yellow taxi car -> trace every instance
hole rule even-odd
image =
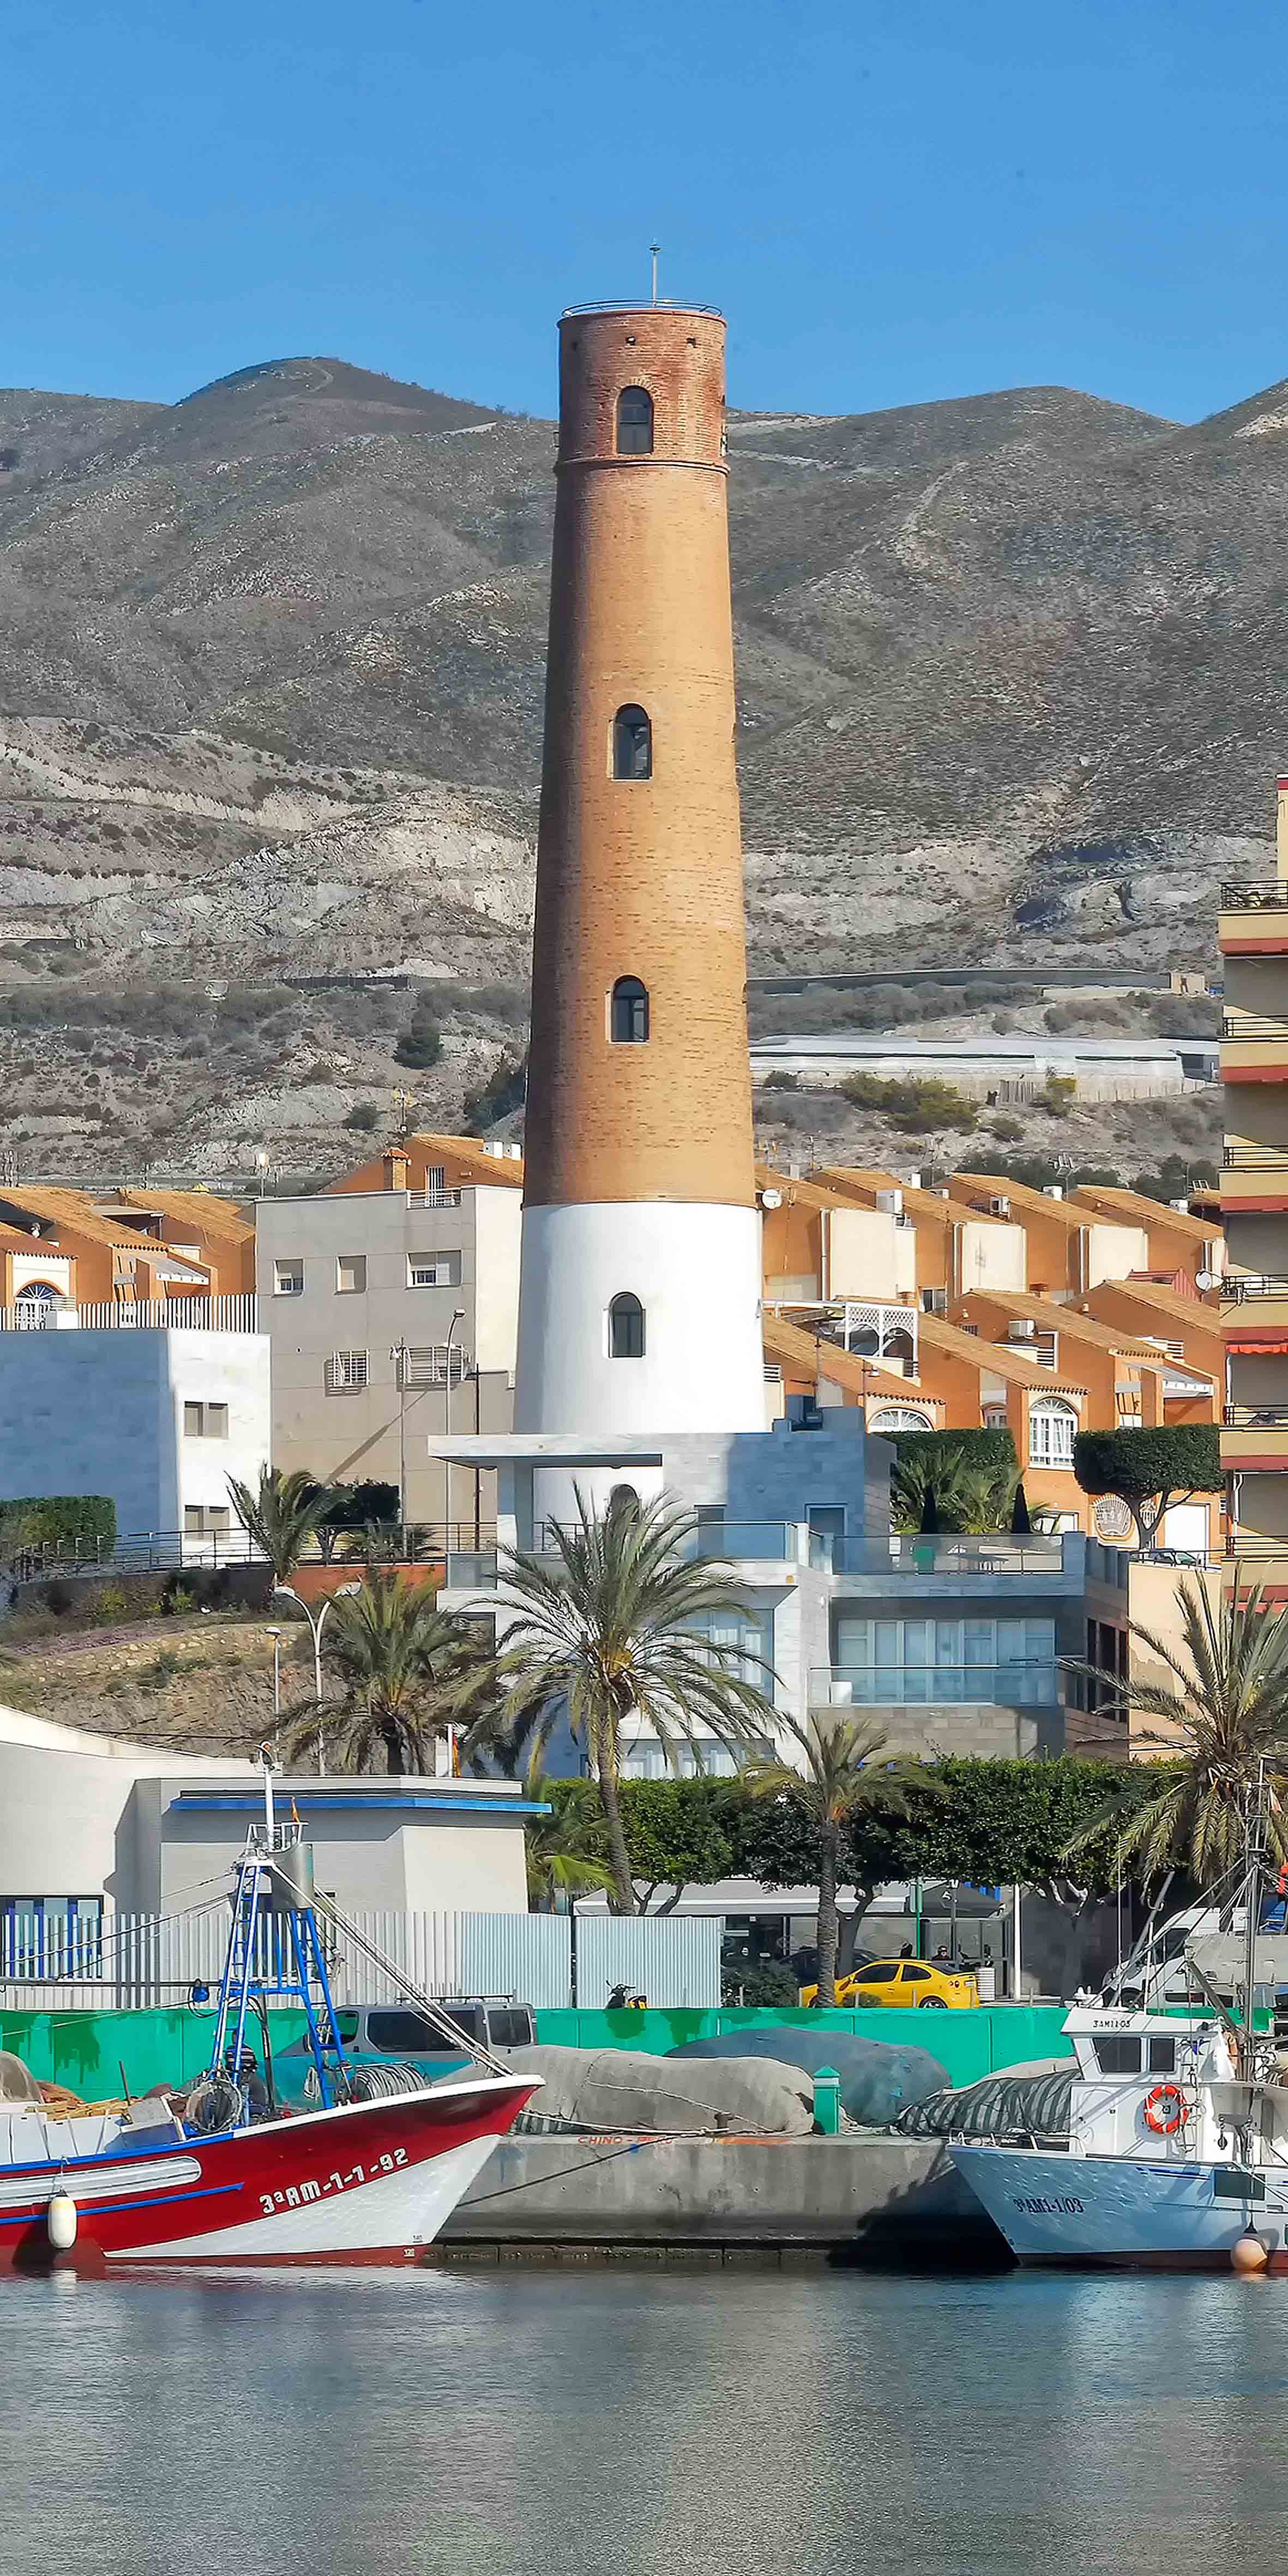
[[[967,2009],[980,2005],[975,1974],[926,1960],[904,1958],[891,1961],[869,1961],[835,1980],[837,2006],[856,2010],[877,2007],[903,2008]],[[818,1997],[817,1984],[801,1987],[801,2005],[816,2006]]]

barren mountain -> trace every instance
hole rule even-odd
[[[0,1063],[14,1135],[30,1161],[105,1169],[146,1152],[214,1167],[264,1143],[296,1170],[333,1161],[355,1101],[384,1119],[393,1083],[408,1082],[422,1111],[455,1116],[500,1061],[520,1050],[552,505],[553,430],[321,359],[253,366],[170,407],[0,392]],[[1263,847],[1285,738],[1277,680],[1288,642],[1288,383],[1191,428],[1053,387],[848,418],[734,415],[730,427],[732,533],[752,970],[959,963],[1131,968],[1211,962],[1216,873]],[[399,1068],[392,1052],[412,998],[365,982],[373,972],[429,979],[445,1049],[435,1068]],[[303,999],[299,978],[356,978]]]

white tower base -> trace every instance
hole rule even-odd
[[[767,1421],[761,1321],[761,1220],[757,1209],[674,1202],[527,1207],[523,1213],[514,1430],[588,1435],[764,1432]],[[644,1308],[645,1351],[641,1358],[611,1357],[609,1310],[615,1296],[631,1292]]]

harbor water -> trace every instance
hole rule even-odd
[[[1243,2576],[1279,2576],[1288,2542],[1288,2284],[1226,2279],[1002,2274],[964,2279],[827,2271],[508,2268],[4,2282],[0,2289],[5,2394],[0,2419],[0,2567],[99,2576],[104,2568],[214,2576],[438,2576],[848,2576],[873,2565],[911,2576],[1174,2576],[1177,2567],[1237,2562]]]

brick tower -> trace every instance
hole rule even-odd
[[[759,1231],[753,1171],[724,443],[724,319],[708,310],[626,306],[568,311],[560,323],[560,421],[536,905],[515,1430],[594,1434],[764,1430]]]

